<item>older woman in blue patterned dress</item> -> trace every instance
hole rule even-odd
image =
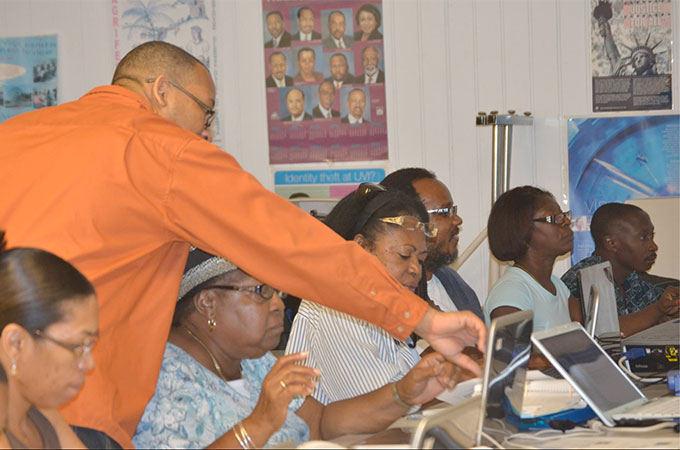
[[[311,439],[328,439],[342,434],[380,431],[409,410],[411,406],[429,401],[444,389],[453,385],[451,366],[439,353],[426,357],[399,382],[357,398],[324,406],[307,395],[311,394],[321,373],[317,370],[301,365],[307,356],[305,352],[288,355],[277,360],[269,351],[277,345],[283,328],[283,312],[282,293],[254,279],[229,262],[197,249],[191,250],[181,285],[179,298],[155,393],[146,408],[133,439],[135,446],[147,448],[200,448],[209,446],[251,448],[276,445],[294,446]]]

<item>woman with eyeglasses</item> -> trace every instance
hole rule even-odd
[[[452,382],[447,374],[450,365],[438,353],[422,360],[401,382],[395,395],[390,386],[362,397],[325,406],[308,396],[313,391],[317,378],[325,376],[305,362],[306,353],[297,353],[276,359],[269,351],[277,345],[283,328],[283,293],[256,280],[230,262],[193,247],[189,255],[180,287],[178,301],[155,392],[147,406],[132,441],[139,448],[200,448],[212,445],[218,448],[258,448],[275,445],[293,447],[311,439],[328,439],[344,434],[375,432],[383,429],[410,408],[395,396],[408,401],[419,402],[431,400]]]
[[[94,289],[90,282],[69,263],[46,251],[30,248],[14,248],[0,252],[0,362],[6,375],[9,395],[5,436],[12,448],[86,448],[61,416],[57,409],[76,396],[84,382],[86,373],[94,367],[94,360],[90,352],[98,336],[98,307]]]
[[[396,382],[406,375],[420,358],[411,339],[400,341],[374,325],[307,300],[303,300],[294,319],[285,353],[308,351],[307,365],[320,369],[323,374],[313,395],[315,399],[324,404],[358,396]],[[398,283],[415,292],[421,278],[422,264],[426,257],[426,236],[436,236],[436,229],[428,221],[428,214],[420,201],[396,190],[388,190],[380,185],[364,183],[354,192],[343,198],[327,216],[325,223],[344,238],[355,242],[378,259]]]
[[[487,325],[492,319],[521,310],[534,310],[533,331],[546,329],[581,319],[579,306],[564,283],[552,273],[556,258],[571,251],[573,247],[573,235],[570,211],[563,212],[551,193],[532,186],[521,186],[513,189],[501,195],[492,207],[488,221],[488,236],[491,253],[500,261],[512,261],[513,265],[508,267],[491,290],[484,306]]]

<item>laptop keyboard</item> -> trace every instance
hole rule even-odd
[[[680,397],[662,397],[632,410],[613,415],[612,417],[616,420],[623,418],[628,419],[676,418],[680,416]]]

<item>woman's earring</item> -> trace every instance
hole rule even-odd
[[[16,362],[15,358],[12,358],[12,363],[10,372],[11,376],[15,376],[16,374]]]
[[[215,327],[216,327],[216,323],[213,319],[209,319],[208,321],[209,329],[210,332],[214,331]]]

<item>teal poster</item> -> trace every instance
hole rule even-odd
[[[573,215],[574,237],[573,264],[590,255],[594,248],[589,229],[590,220],[595,210],[603,204],[611,202],[625,202],[632,199],[680,195],[680,115],[663,115],[583,118],[568,119],[568,145],[570,205]]]
[[[48,36],[0,38],[0,122],[18,114],[43,107],[56,105],[58,100],[57,65],[57,35]]]

